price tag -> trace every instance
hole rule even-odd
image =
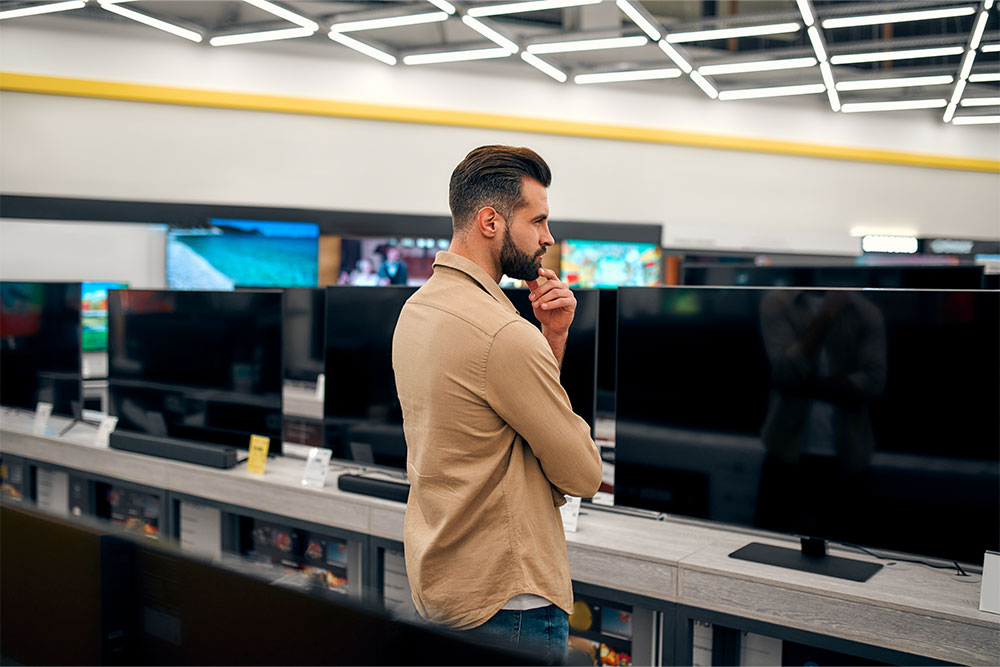
[[[577,497],[567,496],[567,502],[563,505],[560,508],[564,529],[567,532],[577,532],[579,515],[581,506],[581,499]]]
[[[52,413],[53,407],[52,403],[38,402],[36,408],[34,423],[33,428],[33,433],[41,435],[45,433]]]
[[[324,372],[317,375],[316,392],[316,399],[323,402],[325,395],[325,376]]]
[[[249,455],[247,470],[252,473],[264,475],[266,465],[267,455],[269,448],[270,439],[264,436],[252,435],[250,440]]]
[[[1000,615],[1000,552],[986,551],[984,555],[984,563],[981,587],[980,610]]]
[[[102,447],[108,447],[110,435],[114,430],[118,421],[118,416],[104,416],[101,420],[97,431],[95,435],[95,445]]]
[[[332,453],[329,449],[313,447],[309,451],[308,457],[305,465],[304,472],[301,482],[302,485],[317,488],[323,488],[329,471],[329,463]]]

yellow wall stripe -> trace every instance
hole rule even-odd
[[[216,91],[0,72],[0,90],[31,93],[76,96],[120,100],[352,118],[387,121],[481,128],[557,135],[734,150],[934,168],[1000,173],[1000,161],[804,143],[601,124],[554,120],[482,113],[357,103],[294,97]]]

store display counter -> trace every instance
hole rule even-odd
[[[790,539],[724,529],[691,521],[628,515],[585,504],[577,532],[566,534],[573,582],[633,604],[640,603],[662,615],[655,639],[663,663],[691,662],[692,623],[701,617],[727,621],[730,627],[769,632],[776,637],[823,639],[829,646],[882,657],[886,662],[952,662],[964,664],[1000,664],[1000,616],[978,611],[979,583],[958,581],[950,570],[936,570],[912,562],[885,566],[866,583],[857,583],[729,558],[731,552],[752,541],[794,546]],[[338,491],[336,477],[347,469],[333,467],[322,490],[301,484],[305,461],[288,455],[269,458],[264,475],[248,473],[245,462],[230,470],[219,470],[95,446],[94,427],[79,423],[62,436],[32,434],[33,415],[4,411],[0,425],[0,449],[5,457],[20,457],[30,464],[115,479],[231,510],[235,508],[367,536],[371,552],[401,544],[405,506],[400,503]],[[53,416],[47,431],[58,434],[70,421]],[[876,560],[871,556],[847,550],[836,553],[860,560]]]

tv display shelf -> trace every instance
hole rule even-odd
[[[728,554],[752,541],[795,547],[791,539],[740,532],[686,520],[664,520],[619,514],[584,506],[577,531],[566,536],[573,581],[684,606],[938,660],[966,664],[1000,664],[1000,616],[978,611],[979,584],[957,582],[950,572],[913,564],[885,567],[863,584],[729,558]],[[394,541],[402,541],[404,504],[345,492],[337,488],[338,469],[331,470],[324,489],[311,489],[300,484],[304,460],[288,457],[269,458],[264,476],[250,474],[243,463],[226,471],[94,446],[92,427],[81,423],[62,437],[32,434],[32,415],[4,413],[0,426],[0,451],[36,462],[124,480],[226,505],[248,508]],[[70,421],[54,416],[49,431],[56,434]],[[832,553],[862,560],[874,559],[852,551],[832,549]]]

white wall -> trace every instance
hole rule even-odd
[[[166,226],[160,225],[122,223],[48,222],[0,219],[0,280],[49,281],[115,281],[128,283],[131,288],[162,288],[166,286],[165,259]]]
[[[554,226],[561,219],[664,224],[664,245],[855,254],[859,246],[850,229],[864,227],[933,236],[1000,237],[999,174],[504,131],[14,93],[0,94],[0,188],[4,193],[436,214],[447,215],[447,178],[467,150],[487,142],[533,146],[555,171],[550,200]],[[486,68],[386,68],[333,45],[267,45],[222,49],[192,45],[150,29],[110,26],[100,35],[90,34],[91,22],[69,33],[63,26],[7,22],[0,43],[0,70],[413,106],[502,113],[965,157],[1000,159],[997,128],[945,126],[933,112],[843,115],[831,113],[821,99],[717,104],[684,87],[633,89],[563,86],[501,66],[498,76],[482,76]]]

